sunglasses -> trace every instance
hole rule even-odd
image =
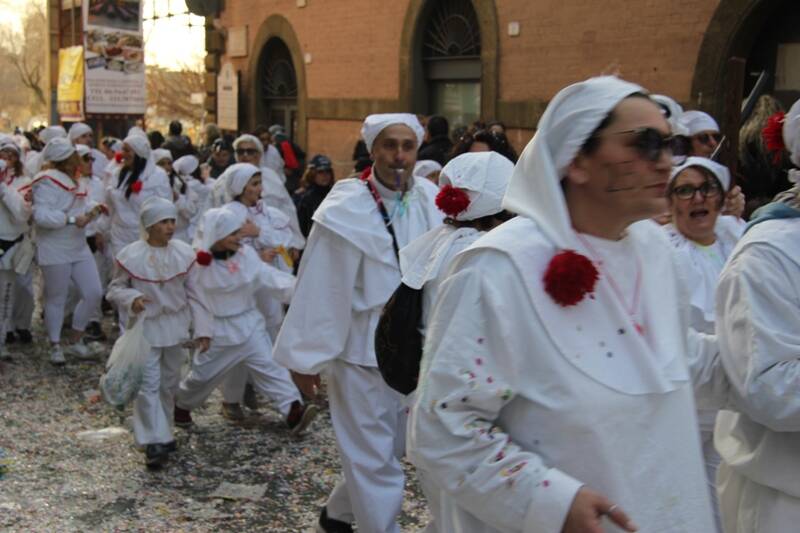
[[[256,149],[252,148],[240,148],[235,150],[235,154],[240,156],[243,155],[254,155],[259,153],[260,152]]]
[[[711,144],[711,140],[712,138],[716,144],[719,144],[722,138],[722,133],[702,133],[692,136],[702,144],[707,145]]]
[[[672,194],[676,197],[683,200],[690,200],[699,192],[703,199],[716,197],[720,195],[722,191],[719,185],[712,181],[708,181],[697,187],[688,184],[675,187],[672,191]]]
[[[90,155],[83,156],[83,161],[90,162],[96,161],[94,157]]]
[[[676,140],[673,135],[666,135],[654,128],[646,127],[610,133],[612,135],[633,134],[633,140],[630,146],[634,147],[641,157],[652,162],[657,162],[665,151],[671,157]]]

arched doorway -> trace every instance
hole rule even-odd
[[[439,114],[448,118],[452,128],[470,123],[479,118],[489,119],[495,117],[497,98],[497,54],[498,40],[496,12],[493,0],[411,0],[406,16],[401,45],[400,70],[400,104],[413,112],[426,115]]]
[[[271,37],[262,50],[259,68],[259,78],[257,82],[260,87],[260,97],[263,108],[263,117],[258,121],[269,125],[278,124],[283,125],[289,137],[293,138],[297,129],[298,91],[297,79],[290,52],[284,41],[277,37]]]

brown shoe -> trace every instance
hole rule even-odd
[[[246,418],[239,403],[226,403],[222,402],[221,413],[223,417],[231,421],[240,422]]]
[[[193,422],[190,411],[179,407],[176,405],[174,408],[174,424],[179,427],[186,427],[191,426]]]
[[[302,404],[298,401],[294,401],[291,406],[290,411],[286,419],[286,422],[291,434],[295,436],[301,435],[317,415],[319,411],[318,407],[313,404]]]

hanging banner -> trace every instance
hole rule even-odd
[[[83,17],[85,30],[85,113],[120,114],[144,114],[146,109],[145,71],[142,26],[142,2],[138,0],[83,0]]]
[[[238,131],[238,97],[239,87],[237,74],[230,62],[226,62],[222,67],[217,79],[217,123],[220,128],[224,130]]]
[[[83,45],[59,49],[58,62],[57,108],[61,121],[68,122],[84,121],[83,103],[84,89],[84,62]]]

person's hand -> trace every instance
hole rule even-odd
[[[83,228],[91,221],[91,217],[88,215],[84,214],[79,216],[75,218],[75,226],[79,228]]]
[[[292,372],[292,378],[295,384],[302,394],[308,398],[313,399],[317,397],[319,387],[321,383],[319,374],[310,375]]]
[[[602,520],[604,516],[624,530],[630,532],[634,532],[638,529],[622,510],[602,495],[584,486],[577,493],[567,514],[562,533],[603,533]]]
[[[200,166],[200,178],[203,183],[207,183],[205,182],[210,178],[211,174],[211,166],[207,163],[202,163]]]
[[[295,264],[300,258],[300,250],[299,250],[295,248],[289,248],[289,253],[292,259]]]
[[[265,248],[259,251],[259,255],[264,262],[271,264],[274,260],[278,254],[278,251],[274,248]]]
[[[104,252],[105,246],[105,240],[102,234],[101,233],[97,233],[93,236],[95,237],[95,244],[96,248],[100,253]]]
[[[194,344],[197,350],[201,353],[205,352],[209,349],[211,341],[210,337],[200,337],[195,339],[194,340]]]
[[[145,306],[148,301],[145,297],[141,296],[136,298],[133,302],[131,306],[131,311],[135,314],[139,314],[145,310]]]
[[[248,219],[242,227],[241,230],[243,237],[250,237],[255,238],[259,236],[260,230],[258,226]]]
[[[740,187],[735,185],[726,195],[722,214],[737,217],[741,217],[744,212],[746,199]]]

